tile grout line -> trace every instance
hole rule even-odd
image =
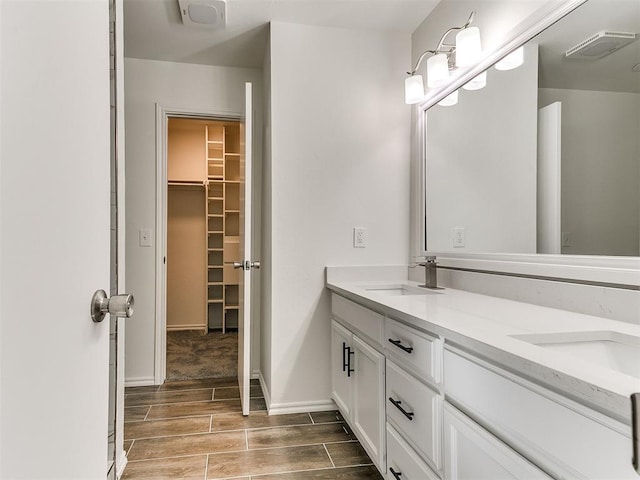
[[[208,474],[209,459],[209,455],[207,453],[206,458],[205,465],[204,480],[207,480]]]
[[[212,391],[211,396],[211,400],[212,402],[215,398],[215,390],[217,389],[213,388]]]
[[[249,447],[248,430],[246,429],[244,430],[245,434],[246,450],[247,451],[249,451]]]
[[[325,443],[322,444],[329,458],[334,469],[336,468],[336,466],[329,452]]]
[[[147,418],[151,410],[151,406],[149,406],[146,413],[144,418],[143,421],[147,421]]]
[[[311,424],[315,424],[315,422],[313,418],[313,417],[309,411],[307,414],[309,417],[311,421]]]
[[[140,440],[181,437],[209,434],[228,433],[237,432],[245,430],[248,431],[262,431],[272,429],[276,429],[298,427],[308,427],[314,425],[327,425],[330,423],[322,424],[306,424],[278,425],[262,427],[248,428],[238,428],[223,430],[212,430],[213,417],[216,415],[211,413],[209,431],[200,431],[166,435],[162,435],[143,437],[137,438]],[[132,424],[149,423],[149,422],[173,420],[182,420],[192,418],[202,418],[207,416],[205,415],[198,415],[200,416],[186,417],[181,417],[165,419],[130,422],[126,422]],[[349,440],[340,440],[327,443],[340,443],[357,441],[350,437]],[[132,440],[134,439],[128,438],[127,440]],[[336,423],[343,423],[341,422],[333,422]]]

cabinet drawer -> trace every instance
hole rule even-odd
[[[334,293],[332,296],[332,314],[337,318],[369,337],[380,345],[382,345],[382,338],[384,330],[384,317],[380,314],[363,307]]]
[[[403,440],[401,436],[391,425],[387,424],[387,463],[388,469],[387,480],[439,480],[439,476],[434,473],[419,457],[407,443]]]
[[[445,402],[444,411],[444,435],[445,447],[444,478],[448,480],[497,479],[542,479],[551,480],[547,475],[518,454],[449,404]]]
[[[441,467],[441,421],[442,401],[439,393],[423,384],[389,360],[387,366],[386,386],[387,408],[387,421],[394,425],[406,438],[422,456],[426,460],[438,471]]]
[[[594,411],[551,392],[462,352],[454,352],[447,349],[444,354],[444,385],[447,398],[461,410],[484,425],[495,435],[555,477],[568,478],[638,479],[631,463],[631,447],[630,428]]]
[[[384,345],[386,350],[397,362],[411,371],[417,376],[437,385],[441,383],[441,374],[442,342],[439,338],[430,336],[391,319],[387,318],[385,325]]]

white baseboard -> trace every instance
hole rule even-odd
[[[270,392],[267,387],[263,376],[261,371],[259,370],[254,372],[255,375],[256,373],[259,380],[259,381],[263,394],[267,408],[267,410],[270,415],[270,405],[271,401]]]
[[[125,387],[147,386],[151,386],[155,385],[155,379],[152,375],[151,377],[141,377],[125,378]]]
[[[277,415],[297,413],[301,413],[325,411],[337,410],[336,404],[331,400],[324,400],[320,401],[294,402],[275,404],[267,404],[269,415]]]
[[[184,325],[175,325],[173,326],[167,325],[167,331],[184,331],[191,330],[206,331],[208,327],[206,326],[208,325],[196,324],[188,324]]]
[[[116,479],[118,479],[119,480],[122,476],[124,472],[126,466],[128,462],[128,459],[124,450],[122,450],[118,456],[116,463]]]

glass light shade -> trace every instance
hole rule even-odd
[[[452,93],[439,102],[438,101],[438,105],[443,106],[452,106],[457,104],[458,102],[458,90],[457,90]]]
[[[514,69],[522,65],[524,61],[523,47],[519,47],[494,65],[497,70],[509,70]]]
[[[463,88],[467,90],[478,90],[486,86],[486,79],[487,75],[486,71],[485,71],[475,77],[464,85],[463,84]]]
[[[428,58],[427,63],[427,86],[430,88],[434,88],[442,86],[448,81],[449,76],[448,59],[445,54],[437,54]]]
[[[480,33],[478,27],[469,27],[457,33],[456,38],[456,67],[466,67],[472,65],[480,59],[482,51],[481,50],[481,46]]]
[[[405,104],[414,104],[420,102],[425,96],[423,80],[421,75],[412,75],[405,79]]]

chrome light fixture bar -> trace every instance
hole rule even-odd
[[[436,48],[432,50],[426,50],[418,59],[412,71],[406,73],[410,76],[405,81],[405,103],[414,104],[419,102],[424,98],[425,92],[422,76],[416,73],[422,62],[427,56],[432,55],[427,61],[427,87],[434,88],[446,84],[450,71],[457,67],[464,67],[469,66],[476,62],[481,56],[481,45],[479,28],[471,27],[476,11],[472,11],[467,21],[463,26],[449,28],[441,37]],[[483,72],[471,81],[466,89],[473,90],[486,86],[486,72]],[[444,106],[457,104],[457,90],[439,103]],[[447,43],[447,37],[454,32],[458,32],[456,35],[455,44]]]

